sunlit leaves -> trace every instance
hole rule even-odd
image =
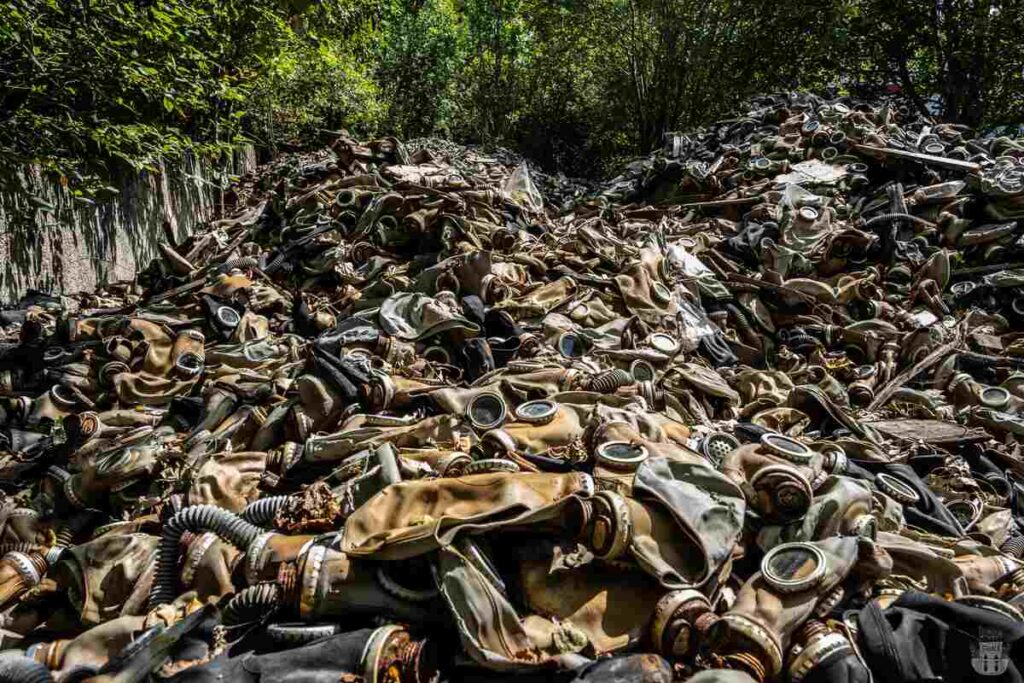
[[[937,101],[949,118],[983,126],[1020,122],[1024,105],[1024,4],[1007,0],[826,0],[814,3],[781,3],[769,0],[219,0],[0,0],[0,164],[37,163],[80,192],[103,187],[102,179],[118,169],[155,169],[163,159],[189,152],[218,153],[245,139],[270,148],[286,143],[309,144],[322,139],[323,131],[347,128],[356,135],[446,135],[465,141],[516,145],[554,170],[599,175],[629,156],[655,147],[667,129],[696,127],[732,109],[755,92],[801,88],[867,95],[897,89],[920,107]]]

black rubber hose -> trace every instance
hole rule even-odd
[[[200,505],[186,508],[176,514],[164,525],[157,553],[157,569],[149,600],[150,610],[161,604],[170,603],[177,595],[175,591],[177,580],[180,538],[185,531],[197,532],[212,532],[222,539],[245,551],[260,534],[264,531],[227,510],[211,505]]]
[[[282,592],[278,584],[274,582],[267,582],[245,588],[230,599],[223,611],[222,621],[225,626],[232,626],[255,622],[272,613],[281,606]]]
[[[592,391],[608,394],[613,392],[620,387],[626,386],[636,383],[631,374],[620,368],[615,368],[599,374],[591,380],[589,389]]]
[[[748,317],[742,309],[735,304],[729,303],[724,307],[733,317],[735,322],[735,326],[740,335],[752,346],[759,350],[763,350],[763,341],[761,337],[754,328]]]
[[[259,260],[254,257],[239,257],[225,262],[218,267],[218,272],[225,273],[235,269],[259,268],[260,264]]]
[[[913,215],[904,213],[886,213],[871,218],[864,221],[863,228],[870,228],[877,224],[902,220],[918,224],[924,227],[934,227],[933,223]]]
[[[263,498],[255,501],[247,505],[240,515],[243,520],[259,526],[265,526],[273,521],[278,511],[291,500],[291,496],[287,495],[281,495]]]
[[[0,683],[51,683],[55,680],[49,669],[43,664],[20,653],[9,652],[0,654]]]
[[[286,260],[288,255],[286,250],[282,249],[274,258],[269,261],[263,269],[267,273],[272,273],[282,266]]]
[[[346,402],[357,402],[359,398],[359,388],[349,379],[346,374],[329,362],[326,355],[318,353],[318,349],[314,349],[313,366],[313,372],[330,384],[332,388],[341,393]]]

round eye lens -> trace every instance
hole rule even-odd
[[[651,364],[642,360],[636,360],[631,364],[630,369],[631,374],[636,382],[653,381],[655,377],[655,370]]]
[[[1024,619],[1024,613],[1015,605],[995,597],[980,595],[967,595],[953,600],[956,602],[980,609],[984,609],[1001,615],[1009,619],[1014,622],[1019,623]]]
[[[784,593],[808,590],[818,584],[825,574],[825,559],[823,553],[813,544],[796,542],[784,544],[775,547],[763,558],[761,566],[762,575],[771,587]]]
[[[507,412],[504,400],[501,396],[495,393],[485,393],[477,396],[470,402],[468,409],[468,416],[472,424],[479,429],[493,429],[504,422]]]
[[[1006,407],[1010,399],[1010,395],[1008,391],[1000,387],[989,387],[982,391],[980,397],[981,403],[985,406],[994,409],[1001,409]]]
[[[863,174],[869,170],[867,165],[861,162],[855,162],[848,165],[847,168],[850,172]]]
[[[759,157],[755,159],[753,164],[756,169],[760,170],[764,170],[770,168],[771,164],[770,160],[764,157]]]
[[[216,317],[221,324],[228,328],[234,328],[240,323],[241,317],[235,309],[229,306],[220,306],[216,312]]]
[[[878,473],[875,480],[881,490],[895,500],[903,504],[914,504],[921,498],[916,490],[907,483],[896,477],[887,473]]]
[[[649,456],[647,450],[644,446],[624,441],[611,441],[600,445],[597,450],[597,456],[599,461],[612,468],[630,470],[634,469]]]
[[[820,128],[820,122],[816,119],[812,119],[807,121],[803,124],[802,129],[804,133],[812,133]]]
[[[186,374],[190,375],[194,375],[201,372],[204,364],[203,359],[196,354],[190,353],[184,353],[177,359],[176,364],[177,369]]]
[[[523,421],[533,423],[545,423],[550,421],[555,415],[557,411],[557,405],[551,401],[545,400],[538,400],[525,403],[519,406],[516,410],[516,414],[517,418]]]
[[[926,144],[924,151],[929,154],[936,155],[940,155],[944,153],[945,147],[940,143],[933,143]]]
[[[447,350],[439,346],[433,346],[426,349],[423,353],[424,358],[429,361],[444,364],[450,364],[450,356]]]
[[[522,414],[528,417],[537,417],[547,412],[548,406],[540,404],[534,404],[523,408]]]
[[[855,371],[856,377],[861,380],[870,378],[874,376],[877,371],[876,367],[872,365],[863,365],[857,367]]]
[[[648,342],[651,347],[658,351],[669,355],[673,355],[679,351],[679,345],[674,338],[667,334],[661,333],[655,333],[648,338]]]
[[[804,580],[812,575],[815,567],[814,557],[803,548],[791,548],[778,553],[772,558],[771,566],[772,572],[775,576],[779,576],[787,580]]]
[[[947,502],[946,507],[966,531],[976,520],[976,510],[974,506],[966,500]]]
[[[952,285],[950,289],[955,296],[965,296],[973,291],[977,287],[976,283],[969,281],[962,281]]]
[[[513,461],[499,458],[487,458],[468,463],[465,467],[465,474],[474,474],[503,472],[514,473],[520,470],[519,466]]]
[[[805,221],[812,221],[816,220],[819,216],[818,211],[812,207],[803,207],[799,210],[799,214]]]
[[[564,357],[571,358],[581,357],[583,355],[584,343],[582,337],[575,333],[571,332],[566,332],[559,337],[558,344],[558,350]]]
[[[64,386],[57,384],[52,387],[51,392],[52,396],[58,404],[71,405],[77,404],[77,397],[71,390]]]
[[[603,451],[606,457],[617,459],[628,459],[634,455],[634,449],[627,444],[615,443],[605,448]]]
[[[100,370],[100,377],[107,386],[111,385],[115,376],[120,374],[129,372],[130,368],[125,363],[118,361],[111,361],[103,366]]]
[[[814,455],[814,451],[801,442],[777,433],[766,433],[761,436],[761,444],[774,454],[796,464],[805,465],[809,463]]]
[[[1012,300],[1011,306],[1012,310],[1019,316],[1024,316],[1024,297],[1017,297]]]
[[[652,291],[654,298],[660,302],[665,303],[669,302],[671,299],[671,293],[666,286],[658,282],[654,282],[652,285]]]

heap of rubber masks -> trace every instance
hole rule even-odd
[[[897,107],[787,95],[755,100],[747,112],[691,135],[670,135],[663,149],[565,211],[548,208],[527,170],[478,157],[458,165],[390,139],[361,144],[340,136],[326,154],[282,160],[235,188],[236,210],[178,244],[161,244],[162,256],[134,281],[70,300],[39,295],[4,313],[2,508],[0,516],[0,681],[484,681],[827,681],[1014,680],[1024,673],[1024,415],[1024,143],[929,120]]]

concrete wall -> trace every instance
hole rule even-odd
[[[131,278],[157,255],[157,242],[165,238],[163,225],[166,220],[179,240],[192,233],[196,226],[214,216],[230,175],[241,175],[256,167],[255,151],[247,147],[228,161],[216,164],[192,157],[165,166],[160,173],[131,174],[115,184],[121,192],[112,200],[90,205],[74,198],[64,186],[41,177],[37,169],[29,168],[20,173],[21,190],[0,192],[0,302],[13,303],[30,288],[53,294],[67,294],[91,290],[101,284]]]

